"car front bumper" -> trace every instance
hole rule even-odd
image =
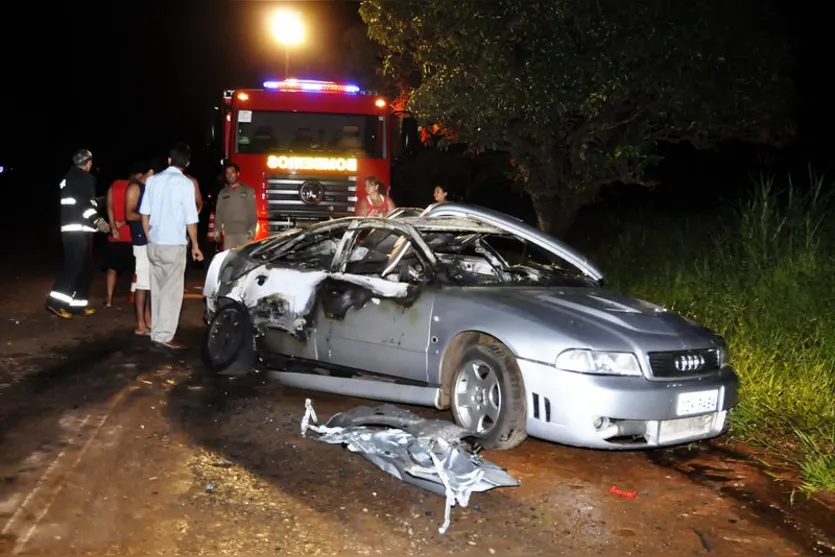
[[[527,431],[530,436],[563,444],[600,449],[635,449],[677,445],[718,436],[724,431],[727,412],[738,403],[738,377],[731,367],[727,366],[717,373],[703,378],[678,381],[651,381],[641,377],[613,377],[565,372],[545,364],[519,359],[518,363],[524,380],[527,399]]]

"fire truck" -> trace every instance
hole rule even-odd
[[[288,79],[283,81],[266,81],[261,89],[225,90],[222,106],[217,107],[222,123],[222,133],[213,132],[222,143],[222,157],[239,165],[241,181],[256,190],[258,220],[256,240],[276,233],[285,228],[354,214],[356,204],[365,194],[365,179],[373,175],[390,186],[391,167],[395,149],[401,149],[400,120],[386,98],[359,90],[358,86],[325,81]]]

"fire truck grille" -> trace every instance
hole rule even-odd
[[[356,177],[323,178],[312,175],[282,175],[274,174],[267,177],[266,195],[268,216],[270,223],[270,230],[302,221],[318,221],[353,215],[357,199]]]

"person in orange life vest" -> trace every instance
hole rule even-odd
[[[387,189],[384,183],[374,176],[370,176],[365,180],[366,194],[365,198],[359,200],[356,206],[355,213],[358,216],[367,216],[372,217],[377,216],[384,217],[396,208],[396,206],[389,196],[386,195]]]
[[[125,218],[125,196],[128,185],[128,180],[115,180],[108,189],[106,197],[106,208],[111,232],[109,236],[105,257],[106,279],[106,290],[105,307],[112,307],[115,286],[119,275],[133,269],[134,261],[132,250],[131,230]]]

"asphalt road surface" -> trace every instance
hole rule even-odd
[[[790,507],[785,488],[763,475],[750,458],[719,442],[671,451],[616,453],[585,451],[529,440],[516,450],[485,455],[521,480],[521,487],[473,495],[468,508],[454,508],[451,527],[444,536],[437,532],[443,518],[443,499],[396,481],[356,454],[298,435],[306,395],[313,399],[321,419],[365,401],[296,391],[252,379],[196,381],[201,329],[200,275],[191,272],[180,331],[193,348],[181,354],[152,350],[148,338],[132,335],[132,312],[122,292],[115,307],[88,318],[60,321],[41,307],[53,276],[48,265],[25,272],[6,268],[0,284],[0,554],[349,554],[600,554],[651,555],[750,554],[754,555],[833,554],[833,512],[814,500]],[[631,499],[610,493],[612,486],[638,495]]]

